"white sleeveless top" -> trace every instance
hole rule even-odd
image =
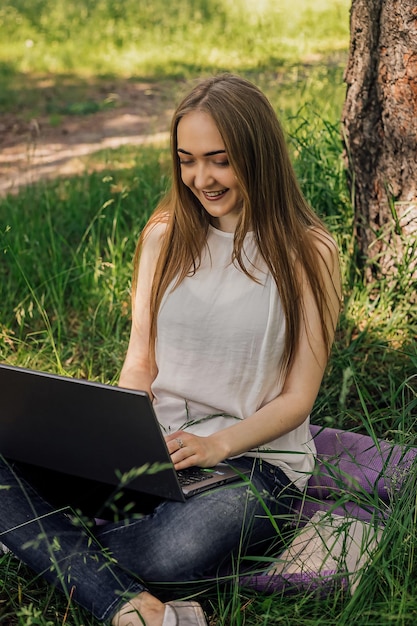
[[[247,269],[259,282],[252,281],[232,260],[233,234],[210,227],[200,266],[195,275],[185,278],[177,288],[167,290],[161,304],[157,326],[156,358],[158,373],[153,383],[154,407],[163,431],[167,434],[182,429],[205,437],[249,416],[280,394],[283,381],[279,379],[279,367],[284,347],[285,321],[281,303],[275,283],[259,253],[252,232],[245,237],[243,256]],[[272,464],[280,466],[289,477],[300,489],[304,486],[314,465],[314,450],[308,420],[291,432],[245,455],[260,457]]]

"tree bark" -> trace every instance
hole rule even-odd
[[[365,270],[365,276],[370,281],[377,275],[392,275],[398,268],[398,264],[416,264],[417,210],[417,0],[352,0],[350,53],[345,75],[347,90],[342,119],[345,147],[345,156],[355,208],[355,224],[358,247]]]

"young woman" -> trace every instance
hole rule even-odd
[[[317,395],[331,347],[340,304],[340,281],[337,250],[333,239],[302,197],[287,151],[284,134],[269,101],[252,83],[233,75],[222,75],[200,82],[176,109],[172,126],[173,186],[152,216],[139,241],[135,267],[131,337],[119,385],[149,392],[177,470],[195,466],[208,468],[227,459],[238,469],[251,471],[250,479],[188,499],[186,503],[163,502],[150,515],[97,527],[95,541],[71,519],[55,512],[26,485],[30,498],[23,500],[14,470],[3,467],[0,484],[15,487],[2,496],[3,540],[19,557],[50,580],[72,590],[72,597],[102,620],[117,626],[182,626],[205,623],[202,613],[193,603],[163,603],[148,591],[157,583],[181,583],[216,577],[237,569],[247,555],[261,555],[279,540],[279,530],[290,516],[293,499],[304,489],[314,464],[314,448],[309,429],[309,415]],[[51,549],[61,572],[50,568]],[[29,541],[37,532],[38,542]]]

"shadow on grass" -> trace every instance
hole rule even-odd
[[[166,66],[156,67],[152,76],[139,74],[126,76],[113,74],[86,76],[76,73],[53,73],[19,72],[13,62],[0,62],[0,109],[3,114],[20,114],[27,118],[37,116],[90,114],[124,104],[134,104],[138,96],[143,95],[152,100],[152,96],[158,96],[157,104],[161,106],[174,103],[189,81],[199,77],[230,71],[230,67],[198,66],[192,63],[182,63],[168,71]],[[291,63],[274,56],[256,69],[241,67],[237,72],[258,84],[268,92],[278,85],[281,89],[302,92],[315,81],[321,84],[328,82],[332,86],[343,82],[342,76],[347,57],[345,51],[307,62]]]

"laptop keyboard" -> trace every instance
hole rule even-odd
[[[197,483],[207,479],[215,470],[210,469],[206,469],[197,467],[192,467],[184,470],[177,471],[178,478],[181,486],[189,486]]]

